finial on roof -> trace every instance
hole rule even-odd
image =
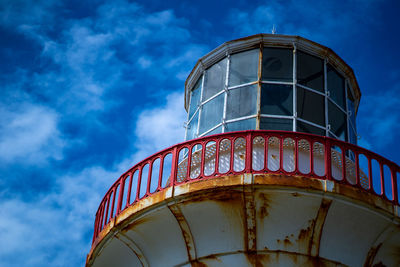
[[[276,27],[274,23],[271,31],[273,33],[271,34],[276,34]]]

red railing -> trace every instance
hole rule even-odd
[[[312,178],[332,180],[336,182],[350,185],[379,196],[398,206],[399,202],[398,194],[399,192],[400,166],[372,152],[349,143],[326,137],[295,132],[250,130],[239,132],[232,132],[203,137],[178,144],[157,153],[145,159],[134,166],[118,178],[105,195],[96,214],[93,242],[104,227],[117,215],[129,206],[144,198],[168,187],[214,177],[247,173],[275,173],[291,175],[299,175]]]

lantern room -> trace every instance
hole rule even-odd
[[[186,81],[185,88],[185,107],[188,112],[186,127],[186,140],[190,140],[198,137],[220,133],[253,129],[294,131],[332,137],[355,144],[357,143],[356,114],[361,94],[352,69],[330,49],[301,37],[270,34],[261,34],[224,43],[199,60]]]

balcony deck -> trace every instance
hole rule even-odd
[[[175,145],[159,152],[145,159],[134,166],[118,178],[108,191],[101,202],[96,215],[92,247],[92,251],[111,228],[116,224],[115,219],[125,211],[134,208],[143,200],[173,191],[180,194],[191,191],[186,188],[200,181],[213,180],[213,186],[218,186],[218,178],[226,184],[227,179],[232,179],[232,185],[240,175],[243,181],[246,173],[254,176],[252,183],[257,183],[257,179],[267,184],[309,187],[318,190],[321,184],[313,186],[312,182],[316,180],[324,182],[325,187],[331,187],[336,184],[363,193],[367,196],[372,196],[394,210],[398,213],[400,168],[397,164],[363,148],[331,138],[295,132],[273,131],[252,131],[232,132],[199,138]],[[291,180],[290,177],[297,177],[304,181],[303,185]]]

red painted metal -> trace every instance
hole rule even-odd
[[[135,165],[117,179],[105,195],[100,204],[96,214],[93,239],[93,243],[105,225],[121,212],[141,199],[167,188],[177,185],[214,177],[247,173],[277,173],[289,175],[299,175],[312,178],[334,180],[338,183],[346,184],[379,196],[395,205],[399,205],[399,189],[397,185],[397,176],[400,171],[400,167],[395,163],[380,156],[373,152],[349,143],[327,137],[295,132],[256,130],[247,130],[249,131],[231,132],[203,137],[178,144],[163,150],[147,158]],[[264,165],[261,170],[254,170],[252,165],[253,147],[253,140],[260,137],[264,139]],[[310,150],[308,155],[310,162],[310,170],[306,175],[300,171],[298,162],[299,156],[298,144],[300,140],[304,140],[308,143]],[[292,139],[295,145],[293,149],[295,162],[294,170],[289,172],[284,169],[283,165],[284,141],[288,138]],[[273,137],[279,140],[279,169],[275,171],[268,168],[269,139]],[[318,176],[314,170],[314,146],[317,142],[324,146],[325,176]],[[204,171],[207,144],[215,141],[215,164],[214,171],[211,175],[205,176]],[[235,170],[234,158],[235,146],[239,140],[245,140],[245,167],[241,170]],[[220,150],[223,145],[222,140],[229,141],[230,147],[229,152],[229,171],[222,173],[219,166],[220,160]],[[200,173],[197,177],[191,179],[191,164],[195,145],[201,146]],[[354,164],[355,172],[355,184],[350,183],[346,174],[346,151],[352,151],[355,156]],[[336,149],[340,154],[342,179],[335,179],[332,174],[332,151]],[[362,153],[368,160],[368,168],[363,170],[368,176],[368,188],[362,187],[360,179],[360,173],[361,169],[359,157]],[[178,180],[179,153],[184,149],[188,150],[186,161],[180,164],[186,164],[183,182]],[[165,159],[170,153],[172,157],[172,165],[168,183],[164,187],[162,183]],[[156,159],[160,160],[157,187],[154,192],[150,192],[150,186],[154,163]],[[388,167],[391,173],[390,177],[391,183],[391,192],[387,192],[384,183],[384,164]],[[376,160],[379,164],[380,177],[372,177],[372,160]],[[147,184],[144,195],[140,197],[141,189],[141,183],[143,179],[147,179]],[[147,163],[149,169],[147,177],[142,177],[143,169]],[[126,205],[122,205],[125,190],[128,190],[127,194]],[[133,177],[138,170],[139,174],[136,185],[134,184]],[[134,199],[130,198],[131,190],[136,187]],[[129,177],[129,186],[125,189],[125,180]],[[374,190],[372,179],[376,179],[375,184],[379,183]],[[112,214],[117,200],[116,214]],[[374,192],[380,187],[380,193]],[[120,192],[116,195],[118,187]]]

